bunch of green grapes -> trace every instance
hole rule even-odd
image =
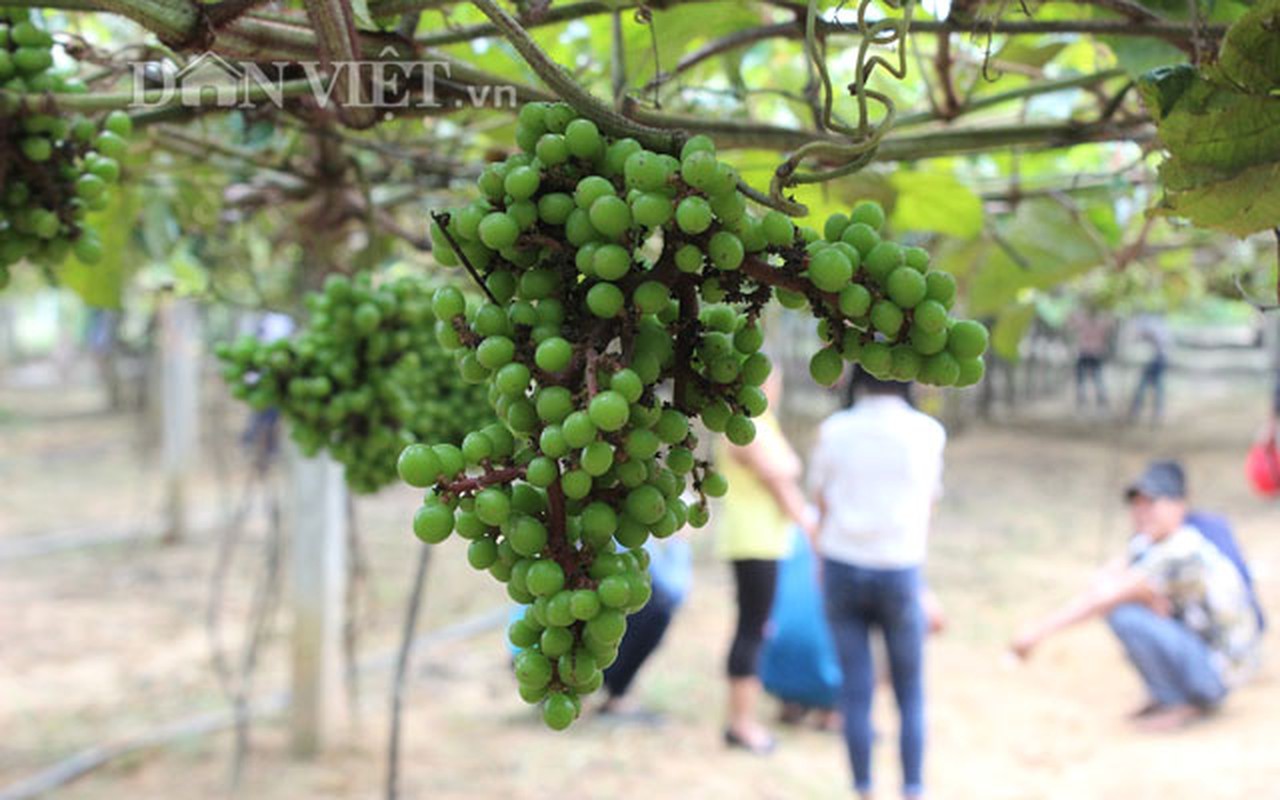
[[[419,278],[404,278],[375,288],[366,274],[353,279],[330,275],[323,291],[306,297],[310,316],[308,326],[294,337],[264,343],[250,336],[218,347],[217,356],[225,362],[223,374],[235,395],[256,409],[279,408],[289,421],[293,438],[308,456],[326,448],[345,469],[346,482],[357,492],[370,493],[394,481],[396,455],[407,445],[418,441],[460,442],[467,431],[499,428],[481,390],[459,380],[457,365],[432,336],[431,287]]]
[[[418,538],[436,544],[455,534],[468,541],[469,563],[506,584],[508,595],[528,608],[509,629],[521,697],[540,706],[547,726],[562,730],[580,713],[581,696],[597,689],[626,629],[626,615],[644,606],[650,595],[644,542],[708,520],[707,499],[725,494],[726,480],[695,455],[694,419],[738,445],[750,443],[767,402],[761,387],[771,371],[758,318],[776,291],[788,305],[810,305],[831,345],[816,356],[812,372],[825,384],[838,378],[844,359],[857,360],[873,372],[946,384],[976,381],[987,332],[979,325],[949,319],[955,281],[928,268],[924,252],[880,240],[884,212],[871,203],[828,221],[826,240],[774,210],[758,217],[749,211],[734,168],[718,159],[710,139],[695,135],[675,155],[648,151],[632,138],[610,139],[566,105],[534,103],[521,109],[515,138],[523,151],[485,169],[478,181],[481,198],[435,217],[432,242],[443,265],[463,264],[482,279],[490,302],[469,306],[455,287],[436,290],[433,303],[439,343],[459,354],[463,379],[483,384],[502,425],[469,433],[459,446],[416,444],[404,449],[397,466],[406,483],[429,490],[412,524]]]
[[[858,203],[849,216],[837,213],[827,219],[822,237],[806,233],[807,277],[812,287],[825,294],[830,303],[812,308],[820,318],[819,335],[829,345],[815,354],[810,361],[810,373],[819,384],[832,385],[842,374],[845,360],[856,361],[874,377],[942,386],[968,386],[977,383],[984,374],[983,354],[988,344],[988,330],[978,321],[953,319],[949,314],[956,297],[956,282],[948,272],[929,269],[930,255],[921,247],[906,247],[881,236],[885,220],[883,209],[875,202]],[[805,296],[780,290],[779,301],[789,307],[802,307],[810,301]]]
[[[24,258],[41,265],[57,265],[71,252],[84,263],[96,263],[103,255],[101,239],[84,222],[86,213],[107,207],[111,186],[119,177],[119,159],[125,151],[133,125],[128,115],[120,111],[110,112],[100,124],[81,116],[64,116],[46,109],[43,93],[84,93],[85,85],[53,65],[53,39],[25,9],[0,9],[0,89],[20,94],[15,110],[0,118],[0,289],[9,281],[9,267]]]

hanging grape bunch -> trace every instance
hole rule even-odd
[[[835,383],[847,359],[875,374],[950,386],[978,381],[988,333],[979,323],[949,319],[956,285],[948,274],[928,270],[928,253],[883,239],[881,207],[869,202],[826,222],[824,238],[772,210],[759,219],[748,211],[734,168],[717,159],[711,140],[699,135],[685,142],[678,157],[646,150],[632,138],[610,140],[566,105],[534,103],[521,109],[515,138],[523,151],[485,169],[479,179],[480,200],[434,217],[433,240],[440,263],[465,266],[484,286],[490,302],[469,308],[456,288],[441,288],[433,298],[440,343],[460,353],[463,378],[483,383],[505,429],[490,428],[467,434],[460,449],[415,443],[399,456],[399,472],[406,483],[429,490],[412,524],[418,538],[436,544],[454,533],[467,540],[470,565],[490,572],[527,611],[509,630],[521,698],[541,705],[545,724],[562,730],[580,713],[580,697],[602,685],[602,670],[615,660],[628,615],[650,598],[644,541],[708,522],[707,498],[724,495],[726,480],[696,457],[692,417],[739,446],[751,442],[767,401],[761,387],[771,370],[757,318],[775,293],[787,306],[810,306],[828,346],[814,356],[810,371],[823,384]]]
[[[495,420],[480,388],[460,382],[455,362],[436,341],[432,333],[431,287],[420,279],[404,278],[375,289],[366,274],[353,280],[330,275],[323,291],[306,297],[310,324],[295,337],[266,343],[250,337],[217,347],[217,356],[225,362],[223,373],[235,396],[248,401],[255,409],[278,408],[288,418],[293,438],[308,456],[325,449],[344,467],[347,483],[357,492],[373,492],[395,480],[395,457],[407,444],[423,441],[459,443],[466,432],[479,429],[499,440],[506,431]]]
[[[10,266],[23,259],[48,267],[59,263],[70,253],[89,265],[102,258],[102,244],[97,234],[83,222],[87,212],[105,208],[109,201],[109,186],[119,178],[119,159],[126,149],[133,126],[128,115],[120,111],[110,112],[100,125],[85,117],[61,115],[46,105],[43,93],[84,93],[85,85],[53,66],[53,39],[25,9],[0,9],[0,88],[10,92],[5,101],[13,104],[0,107],[0,280],[0,289],[8,282]]]

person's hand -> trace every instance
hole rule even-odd
[[[1039,636],[1032,632],[1025,632],[1017,637],[1011,644],[1010,648],[1014,655],[1024,662],[1030,659],[1033,651],[1039,644]]]
[[[947,625],[947,618],[940,602],[935,594],[931,591],[925,591],[921,597],[921,604],[927,624],[928,632],[932,634],[938,634],[944,631]]]

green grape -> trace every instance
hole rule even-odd
[[[595,124],[589,120],[583,119],[576,119],[566,126],[564,132],[564,140],[570,154],[575,158],[593,160],[601,157],[604,152],[604,143]]]
[[[709,472],[705,476],[702,482],[702,491],[709,497],[722,497],[727,493],[728,487],[728,483],[726,478],[722,474],[714,472]]]
[[[927,287],[927,297],[941,304],[945,310],[950,310],[956,295],[956,286],[955,279],[948,273],[932,270],[925,274]]]
[[[529,592],[536,597],[547,597],[558,592],[563,588],[565,579],[563,568],[553,560],[547,559],[539,559],[529,569],[526,581]]]
[[[594,618],[600,613],[602,604],[600,599],[596,592],[590,590],[583,589],[573,592],[570,601],[571,612],[575,620],[588,621]]]
[[[910,309],[915,307],[926,297],[926,279],[921,273],[908,266],[896,268],[888,277],[886,283],[887,296],[902,309]]]
[[[935,299],[926,299],[915,308],[913,318],[915,326],[927,333],[936,333],[946,328],[948,317],[946,308]]]
[[[497,526],[506,521],[510,514],[510,499],[505,492],[498,488],[490,487],[479,491],[475,497],[475,512],[480,520],[488,525]]]
[[[588,415],[592,424],[598,429],[609,432],[620,430],[626,423],[630,415],[630,406],[626,399],[621,393],[611,390],[605,390],[593,397],[588,405]]]
[[[880,342],[869,342],[863,346],[859,359],[864,369],[872,375],[879,378],[888,377],[892,367],[892,352],[888,346]]]
[[[562,425],[563,436],[570,447],[577,448],[584,446],[594,439],[597,433],[597,426],[586,411],[576,411],[567,416]]]
[[[535,148],[535,153],[540,161],[547,166],[555,166],[566,162],[571,156],[563,134],[548,133],[540,137]]]
[[[501,212],[492,212],[484,217],[479,225],[478,231],[481,242],[487,247],[493,250],[500,250],[514,245],[519,233],[519,227],[516,221],[508,214]]]
[[[986,350],[988,342],[988,331],[981,323],[971,320],[961,320],[956,322],[951,326],[948,337],[948,351],[957,359],[961,360],[978,358]]]
[[[615,281],[627,274],[631,266],[631,257],[627,250],[618,244],[606,244],[595,248],[592,258],[592,271],[595,276],[607,281]]]
[[[879,300],[872,306],[869,319],[876,330],[890,338],[896,337],[904,322],[904,316],[902,310],[890,300]]]
[[[985,365],[981,357],[958,359],[959,373],[954,385],[958,387],[965,387],[973,385],[981,381],[985,372]]]
[[[697,272],[701,267],[703,262],[703,252],[695,245],[691,244],[687,244],[680,247],[675,256],[676,268],[682,272],[689,273]]]
[[[890,367],[890,373],[895,380],[907,382],[915,379],[921,368],[922,362],[921,356],[908,345],[898,345],[890,349],[891,362]]]
[[[445,540],[453,530],[454,524],[454,515],[452,510],[439,502],[421,506],[415,514],[413,524],[414,533],[422,541],[429,544],[437,544]]]
[[[816,352],[810,361],[809,366],[810,374],[815,381],[821,385],[828,386],[834,385],[843,372],[844,362],[838,349],[832,348],[825,348]]]
[[[700,197],[692,196],[681,200],[676,209],[676,222],[682,232],[689,234],[696,234],[704,232],[710,227],[712,220],[712,211],[707,201]]]
[[[545,340],[537,346],[535,353],[535,362],[539,369],[553,373],[561,372],[568,367],[573,355],[573,350],[569,342],[559,337],[553,337]]]
[[[823,229],[823,237],[828,241],[833,242],[841,240],[844,233],[849,224],[849,219],[843,214],[837,213],[832,215],[825,221]]]
[[[670,199],[663,195],[655,192],[646,192],[638,195],[631,201],[631,212],[633,220],[637,224],[652,228],[662,226],[671,219],[674,213],[674,208]]]
[[[717,162],[714,153],[702,150],[696,150],[681,158],[681,176],[684,181],[694,188],[705,191],[715,183]]]
[[[853,269],[849,259],[841,252],[833,248],[829,248],[816,253],[810,260],[808,273],[810,282],[821,291],[828,292],[837,292],[847,285],[852,277]]]
[[[606,195],[598,198],[592,202],[589,211],[589,218],[592,225],[601,233],[611,238],[620,237],[632,224],[630,208],[624,200],[612,195]]]
[[[840,241],[848,244],[856,249],[865,259],[875,248],[881,240],[877,230],[864,223],[855,223],[849,225],[844,229]]]
[[[943,351],[927,357],[920,370],[919,378],[924,382],[940,386],[951,386],[958,380],[960,367],[956,359],[950,353]]]
[[[732,415],[725,427],[726,438],[733,444],[739,446],[744,446],[751,443],[755,439],[756,429],[755,425],[746,415]]]
[[[841,313],[850,318],[858,318],[864,316],[869,311],[872,300],[870,292],[862,284],[853,283],[840,290],[838,302],[838,307]]]
[[[642,150],[629,155],[624,163],[624,178],[628,188],[644,191],[655,191],[665,186],[668,176],[668,169],[657,154]]]
[[[432,485],[440,474],[441,467],[439,458],[429,446],[421,444],[413,444],[403,450],[400,455],[397,462],[397,468],[400,478],[412,486],[419,487],[424,487]]]
[[[578,714],[578,708],[571,697],[565,693],[556,692],[548,695],[543,706],[543,720],[548,727],[554,730],[563,730],[571,724]]]
[[[790,218],[778,211],[770,210],[761,220],[762,231],[768,244],[779,247],[791,244],[795,237],[795,226]]]
[[[537,205],[539,219],[547,224],[556,225],[564,225],[576,206],[572,196],[564,193],[551,193],[540,196]]]
[[[928,251],[921,247],[913,246],[904,248],[904,254],[906,265],[920,272],[924,273],[927,269],[931,260]]]
[[[902,248],[896,243],[889,241],[882,241],[871,249],[866,255],[863,265],[868,275],[881,284],[885,283],[889,275],[905,263]]]
[[[707,254],[715,267],[722,270],[737,270],[744,259],[744,249],[742,241],[735,235],[727,231],[720,231],[712,235],[707,247]]]
[[[657,313],[666,307],[670,301],[670,291],[665,284],[659,281],[647,281],[636,287],[632,297],[634,303],[639,310],[644,313]]]
[[[877,231],[884,227],[885,215],[883,208],[877,203],[873,201],[863,201],[856,205],[850,215],[850,222],[856,224],[864,224]]]
[[[589,444],[581,451],[579,462],[584,472],[593,477],[599,477],[609,470],[613,465],[614,459],[613,446],[606,442],[598,441]]]
[[[622,292],[615,284],[604,282],[595,284],[588,292],[586,299],[587,307],[595,316],[606,319],[616,317],[622,309],[625,302],[625,297]]]
[[[495,336],[488,336],[482,341],[476,351],[476,359],[487,369],[496,369],[510,362],[514,356],[515,350],[515,345],[513,341],[505,336]]]
[[[521,166],[510,170],[506,175],[504,181],[504,190],[515,200],[524,200],[533,196],[539,187],[540,177],[536,169],[526,166]]]

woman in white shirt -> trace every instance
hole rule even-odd
[[[872,790],[871,757],[873,735],[870,714],[875,681],[870,636],[872,629],[883,631],[901,723],[900,742],[905,798],[917,798],[923,794],[922,772],[925,731],[923,671],[923,644],[928,625],[921,605],[922,573],[932,506],[940,492],[945,431],[936,420],[910,407],[908,384],[881,381],[858,371],[855,404],[823,421],[810,467],[809,486],[821,513],[814,549],[822,557],[825,606],[844,676],[839,704],[857,792],[868,798]]]

